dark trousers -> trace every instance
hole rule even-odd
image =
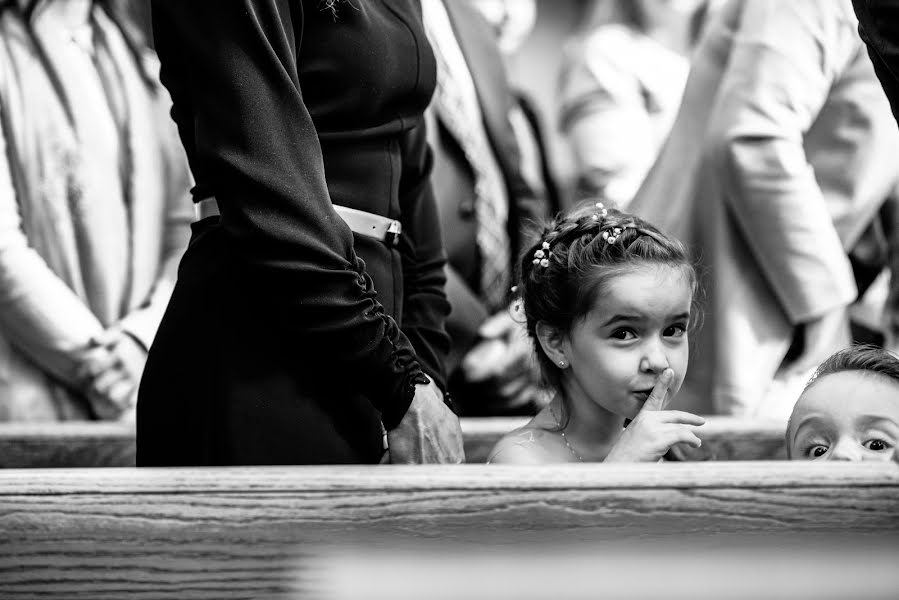
[[[242,268],[229,249],[217,216],[194,223],[192,240],[181,264],[176,288],[151,349],[141,384],[137,410],[137,462],[138,466],[377,463],[382,454],[380,416],[367,399],[347,387],[353,375],[332,372],[328,358],[335,349],[307,348],[302,339],[286,339],[278,316],[269,306],[266,299],[285,291],[260,282]]]

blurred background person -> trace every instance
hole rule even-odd
[[[566,44],[561,66],[559,86],[559,124],[571,147],[577,197],[595,197],[626,208],[645,177],[670,129],[678,109],[689,69],[690,57],[708,12],[706,0],[594,0],[586,13],[587,30]]]
[[[821,2],[814,0],[730,0],[715,16],[695,53],[682,104],[670,136],[631,208],[692,247],[700,266],[700,289],[704,291],[705,320],[693,330],[691,367],[675,405],[690,412],[786,418],[805,381],[820,362],[850,341],[848,310],[863,286],[849,254],[863,241],[897,186],[899,137],[887,103],[857,33],[857,23],[848,0]]]
[[[537,0],[469,0],[492,27],[505,64],[507,78],[514,100],[509,117],[521,155],[520,163],[523,176],[538,198],[544,199],[549,215],[553,215],[572,203],[557,171],[557,157],[552,156],[545,114],[533,94],[523,83],[515,81],[512,76],[515,58],[537,24],[539,15]],[[544,3],[544,9],[553,7]]]
[[[536,411],[543,396],[537,386],[538,374],[523,325],[515,320],[508,304],[515,263],[532,225],[547,216],[546,185],[539,184],[543,194],[536,192],[530,183],[541,182],[535,140],[529,142],[531,165],[528,178],[518,136],[532,135],[526,126],[516,133],[513,114],[521,118],[515,94],[510,86],[495,32],[479,12],[466,1],[423,0],[422,5],[426,31],[437,58],[438,80],[436,92],[427,113],[429,140],[434,151],[433,183],[447,255],[447,294],[452,308],[446,324],[453,344],[447,362],[451,393],[462,415],[530,414]],[[518,28],[515,38],[521,39],[525,32]]]
[[[168,113],[170,98],[157,81],[158,65],[153,54],[106,3],[89,0],[6,1],[0,9],[0,107],[3,153],[0,168],[0,421],[37,421],[119,417],[131,410],[146,356],[173,287],[177,263],[186,244],[193,213],[187,196],[191,183],[184,155]]]

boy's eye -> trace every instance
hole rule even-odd
[[[881,439],[872,439],[865,442],[863,446],[873,451],[878,452],[889,450],[892,447],[889,443]]]
[[[816,445],[809,448],[806,454],[814,458],[822,456],[826,453],[828,448],[822,445]]]
[[[682,337],[686,332],[686,328],[685,324],[679,323],[667,327],[663,332],[664,337]]]
[[[613,331],[611,335],[612,339],[624,340],[628,340],[636,338],[636,333],[632,329],[626,328],[620,328]]]

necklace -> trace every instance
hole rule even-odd
[[[563,441],[570,452],[579,462],[584,462],[583,458],[581,457],[568,441],[564,427],[560,428],[559,432]],[[552,405],[550,405],[550,413],[553,419],[561,426],[561,420],[556,418]]]
[[[561,429],[560,433],[563,440],[568,449],[575,458],[580,462],[584,462],[582,457],[576,452],[567,439],[565,431]]]

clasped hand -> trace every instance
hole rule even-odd
[[[607,456],[604,462],[654,462],[659,460],[668,452],[671,447],[682,443],[694,448],[701,447],[701,440],[696,434],[696,430],[706,422],[702,417],[684,411],[672,410],[663,410],[668,400],[668,390],[674,378],[674,373],[670,368],[664,370],[659,376],[653,389],[640,411],[626,428],[617,442]]]
[[[92,339],[90,345],[79,355],[76,376],[81,383],[82,390],[89,400],[98,417],[105,420],[128,418],[135,404],[137,391],[148,353],[138,341],[120,328],[114,326]]]
[[[518,406],[525,403],[534,392],[537,381],[535,365],[533,361],[533,348],[523,324],[516,321],[507,309],[488,318],[479,329],[480,340],[466,355],[461,365],[467,382],[477,383],[490,381],[494,384],[497,396],[504,399],[507,406]]]

